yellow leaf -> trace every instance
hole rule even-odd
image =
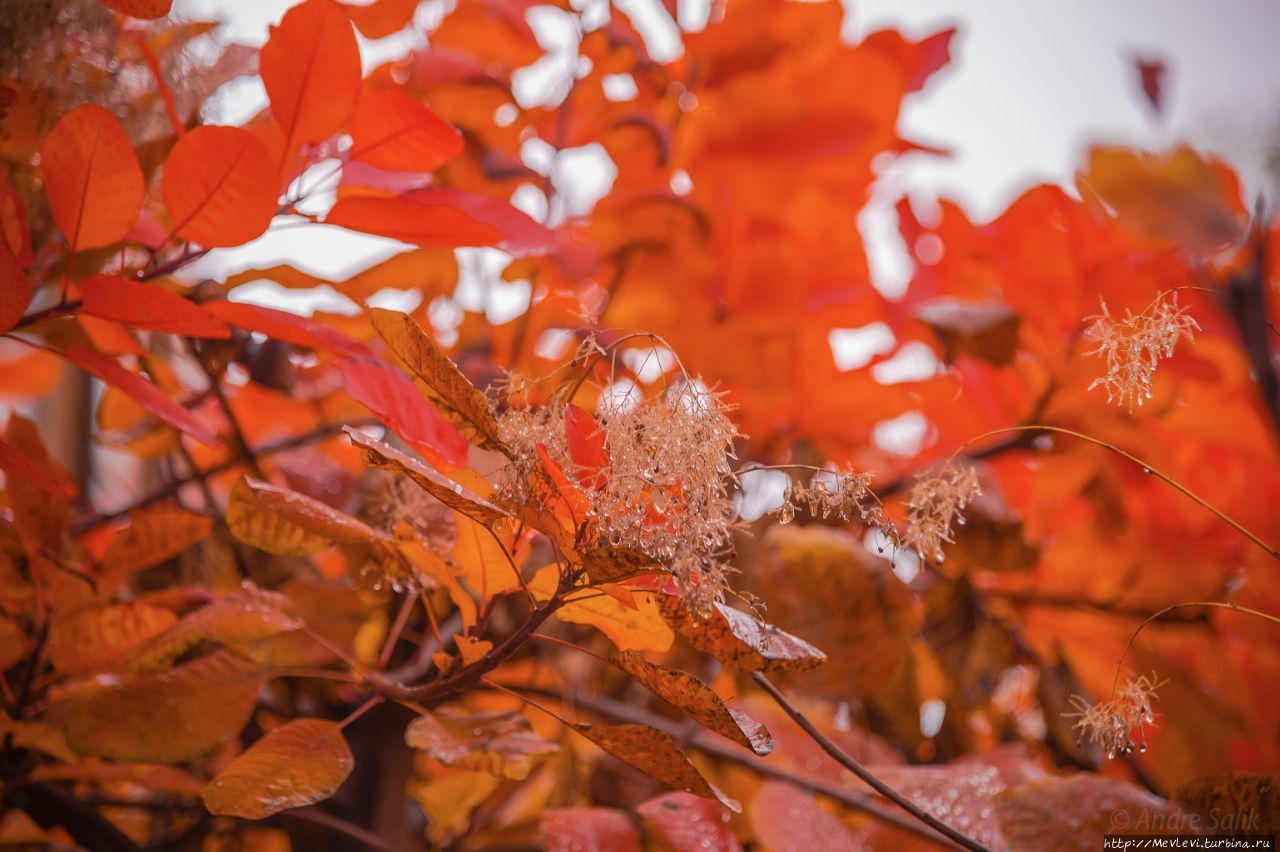
[[[461,586],[450,567],[440,557],[426,549],[416,532],[406,522],[401,522],[394,530],[395,541],[402,555],[425,577],[434,582],[436,586],[444,588],[457,608],[464,626],[468,628],[475,625],[478,615],[475,601],[467,591]]]
[[[626,606],[606,592],[590,588],[582,588],[571,593],[570,600],[556,611],[556,616],[564,622],[592,625],[605,633],[618,649],[623,651],[660,652],[668,650],[674,640],[674,634],[664,618],[654,598],[655,592],[630,590],[635,607]],[[539,570],[529,585],[534,595],[541,600],[549,599],[553,595],[558,583],[558,566],[551,564]]]
[[[459,574],[480,597],[482,603],[492,597],[521,587],[510,555],[510,532],[503,531],[491,534],[489,529],[466,516],[459,514],[456,518],[456,534],[454,550],[454,560]]]
[[[470,636],[458,636],[455,642],[464,665],[470,665],[482,659],[487,653],[493,649],[493,642],[486,640],[480,640]]]
[[[202,792],[205,805],[211,813],[250,819],[263,819],[285,809],[308,805],[329,798],[350,774],[355,761],[338,723],[319,719],[296,719],[270,732],[220,771]]]
[[[370,544],[383,549],[390,549],[390,537],[357,519],[337,510],[318,500],[291,490],[244,477],[234,485],[227,512],[227,524],[237,538],[262,550],[284,556],[301,556],[316,553],[335,544]]]
[[[469,825],[472,812],[492,794],[502,780],[486,772],[465,772],[427,783],[415,779],[408,784],[408,792],[421,806],[428,822],[427,833],[433,844],[442,845],[448,840],[464,833]]]

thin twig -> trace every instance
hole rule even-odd
[[[796,708],[786,698],[768,679],[762,672],[756,671],[752,676],[756,683],[769,694],[778,705],[830,756],[879,793],[922,822],[971,852],[991,852],[988,848],[931,815],[894,790],[869,771],[820,731]]]

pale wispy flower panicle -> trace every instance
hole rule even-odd
[[[1128,680],[1108,702],[1090,703],[1077,694],[1070,698],[1075,711],[1063,715],[1077,720],[1073,727],[1078,731],[1080,742],[1098,745],[1111,760],[1118,755],[1147,750],[1145,728],[1156,720],[1153,706],[1158,697],[1156,690],[1162,685],[1153,674]],[[1136,744],[1133,735],[1136,730],[1138,737]]]
[[[650,400],[608,400],[598,416],[608,454],[608,468],[603,471],[581,471],[585,474],[600,474],[592,486],[582,488],[589,505],[587,515],[596,545],[640,551],[666,567],[693,608],[705,610],[712,601],[724,599],[737,515],[732,497],[734,442],[739,436],[721,396],[693,380],[672,386],[666,393]],[[533,483],[539,466],[536,449],[539,444],[567,473],[576,474],[565,432],[565,404],[553,401],[536,407],[507,409],[498,420],[503,439],[514,451],[500,492],[514,504],[539,499]]]
[[[797,510],[805,511],[813,518],[827,519],[835,517],[845,521],[856,521],[868,527],[885,527],[888,522],[882,507],[871,488],[871,474],[849,471],[826,470],[815,472],[807,483],[799,480],[791,480],[784,492],[782,505],[772,511],[780,523],[787,524],[794,520]]]
[[[1131,412],[1152,396],[1151,381],[1160,360],[1171,357],[1179,339],[1194,340],[1194,332],[1201,330],[1195,319],[1179,306],[1176,291],[1169,299],[1159,298],[1140,314],[1135,315],[1127,310],[1123,319],[1112,317],[1105,302],[1100,302],[1102,313],[1088,318],[1092,322],[1086,333],[1097,345],[1086,354],[1101,356],[1105,361],[1106,373],[1092,382],[1088,389],[1101,386],[1106,389],[1109,403],[1126,404]]]
[[[905,546],[914,550],[923,559],[932,558],[940,564],[944,559],[942,544],[953,542],[953,527],[965,523],[963,511],[974,498],[982,494],[975,468],[955,465],[949,462],[936,472],[917,480],[908,496],[906,526],[902,541]]]
[[[391,534],[401,522],[410,526],[426,548],[437,555],[452,552],[456,538],[456,525],[450,509],[407,478],[388,474],[377,473],[366,480],[363,498],[363,514],[373,526]],[[360,569],[359,580],[374,591],[388,588],[396,592],[413,592],[423,587],[423,580],[416,572],[407,570],[400,560],[370,560]]]

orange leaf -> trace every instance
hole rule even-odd
[[[687,613],[684,602],[678,597],[664,595],[661,604],[663,614],[695,648],[716,658],[729,667],[744,672],[764,671],[768,672],[811,669],[826,661],[826,655],[803,640],[745,613],[716,602],[705,619],[694,619]]]
[[[338,200],[325,218],[326,223],[365,233],[383,236],[420,246],[472,247],[497,245],[502,235],[496,228],[478,221],[451,206],[424,205],[407,198],[347,197]]]
[[[202,126],[193,130],[177,142],[166,161],[163,174],[162,194],[176,234],[206,247],[220,247],[240,245],[257,237],[265,231],[277,209],[277,198],[274,166],[266,147],[248,131],[238,127]]]
[[[49,658],[54,667],[64,673],[91,672],[107,668],[127,651],[160,634],[176,623],[177,618],[172,611],[134,602],[110,605],[91,605],[63,610],[51,622],[49,637]]]
[[[203,800],[211,813],[248,819],[263,819],[285,809],[304,806],[326,799],[338,789],[354,769],[354,758],[339,724],[328,720],[305,718],[291,721],[271,731],[218,773],[203,791]]]
[[[209,536],[213,527],[213,519],[186,510],[172,503],[163,503],[131,512],[129,525],[115,534],[108,546],[102,560],[104,573],[117,580],[123,575],[148,568],[175,557]]]
[[[320,141],[339,131],[350,116],[359,95],[362,72],[357,42],[349,18],[333,0],[307,0],[288,11],[278,26],[272,26],[269,38],[260,53],[260,74],[270,101],[272,115],[284,130],[285,160],[299,143]]]
[[[184,298],[167,290],[114,275],[92,275],[81,282],[83,313],[136,328],[202,338],[225,339],[231,336],[225,322]]]
[[[394,171],[432,171],[460,154],[464,147],[461,133],[428,108],[397,89],[384,89],[363,96],[355,109],[351,123],[352,146],[349,156],[379,168]]]
[[[411,22],[420,0],[374,0],[374,2],[362,5],[343,3],[342,6],[361,33],[368,39],[380,39],[403,30]]]
[[[486,770],[497,776],[518,780],[526,778],[540,756],[559,751],[559,746],[534,734],[527,718],[518,712],[507,712],[465,715],[446,708],[415,718],[405,731],[405,743],[448,766]]]
[[[127,370],[114,360],[81,346],[71,345],[64,354],[67,359],[104,382],[118,388],[163,421],[211,447],[219,447],[220,443],[215,435],[189,411],[165,395],[153,385],[137,375]]]
[[[87,103],[63,116],[46,138],[41,148],[41,169],[52,216],[73,251],[110,245],[122,239],[137,219],[144,195],[143,176],[130,140],[114,115],[102,106]]]

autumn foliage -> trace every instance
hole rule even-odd
[[[0,603],[0,843],[107,849],[547,848],[552,849],[1097,849],[1108,831],[1277,832],[1280,518],[1280,227],[1262,205],[1253,210],[1228,164],[1186,147],[1152,153],[1101,144],[1088,151],[1074,186],[1033,186],[987,223],[947,199],[901,198],[896,213],[913,274],[900,295],[875,287],[856,219],[887,162],[946,154],[898,135],[901,107],[949,62],[950,29],[914,41],[891,29],[845,41],[840,3],[728,0],[661,62],[620,5],[589,11],[559,0],[300,1],[283,15],[260,50],[226,42],[215,24],[170,18],[167,0],[67,0],[11,11],[13,42],[0,47]],[[201,273],[221,252],[292,228],[383,237],[386,259],[352,273],[289,256],[268,267]],[[546,53],[531,22],[543,16],[573,31],[572,57],[532,101],[518,79]],[[216,91],[256,74],[268,106],[238,127],[217,123]],[[586,150],[613,164],[612,185],[585,200],[569,161]],[[344,306],[307,315],[251,295],[262,281]],[[389,37],[399,55],[376,65],[360,45]],[[880,341],[852,360],[832,354],[848,339]]]

